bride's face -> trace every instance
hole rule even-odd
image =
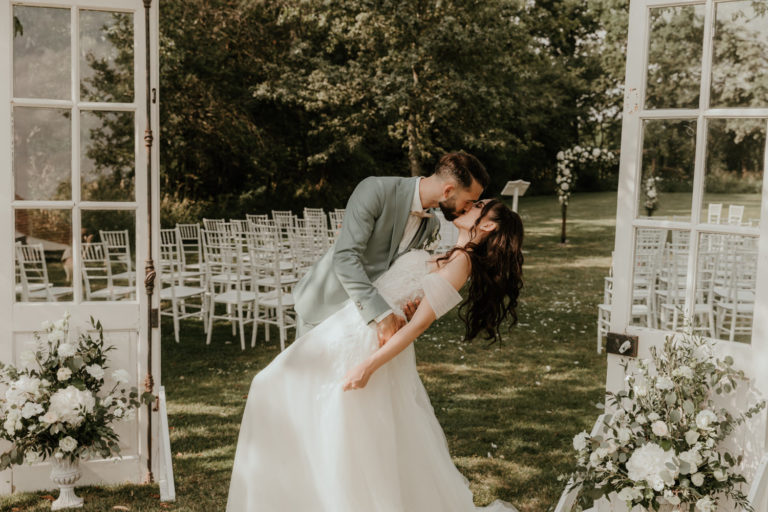
[[[457,228],[469,231],[475,224],[482,212],[484,206],[488,200],[480,200],[475,202],[474,206],[465,213],[453,220],[453,223]]]

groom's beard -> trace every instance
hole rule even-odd
[[[439,202],[438,204],[444,216],[448,221],[452,221],[461,215],[456,211],[455,206],[455,199],[451,198],[450,200]]]

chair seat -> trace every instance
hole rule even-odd
[[[37,291],[32,292],[28,293],[31,298],[38,298],[47,297],[49,292],[54,297],[73,293],[73,287],[64,287],[50,286],[47,290],[44,288]]]
[[[112,275],[113,280],[127,280],[134,279],[136,274],[135,271],[126,271],[118,273]]]
[[[174,273],[164,273],[160,274],[161,281],[165,281],[169,282],[173,276],[177,276],[183,280],[200,278],[202,274],[198,271],[193,271],[188,270]]]
[[[119,297],[126,296],[131,294],[135,291],[135,287],[123,286],[114,286],[111,288],[104,288],[94,291],[90,293],[90,299],[109,299],[113,297]]]
[[[715,303],[715,307],[724,309],[729,310],[734,310],[739,313],[746,313],[751,314],[754,310],[754,303],[737,303],[734,308],[734,304],[729,302],[724,302],[716,300]]]
[[[173,298],[182,299],[203,294],[206,289],[199,287],[193,287],[182,285],[180,285],[166,287],[160,290],[160,300],[170,300]]]
[[[755,294],[753,290],[739,289],[736,293],[736,297],[738,301],[753,302],[754,300]],[[713,289],[714,293],[722,297],[729,297],[729,288],[722,286],[715,286]]]
[[[221,284],[222,283],[234,283],[247,280],[251,278],[247,275],[243,274],[217,274],[212,276],[211,279],[212,282]]]
[[[29,284],[28,287],[30,292],[46,289],[44,288],[51,288],[52,284],[35,283],[37,284]],[[22,284],[16,284],[15,289],[16,293],[22,293],[24,288]]]
[[[258,293],[258,303],[262,306],[273,307],[273,308],[278,306],[278,296],[276,291],[273,291],[265,293]],[[294,299],[291,293],[282,292],[280,299],[283,307],[294,307]]]
[[[269,286],[276,286],[274,278],[268,277],[263,277],[253,280],[257,286],[271,287]],[[285,285],[294,284],[298,282],[298,277],[291,275],[280,276],[280,284]]]
[[[245,290],[241,290],[239,293],[235,290],[227,290],[229,291],[214,295],[213,298],[214,302],[232,304],[251,302],[256,301],[257,295],[255,292]]]

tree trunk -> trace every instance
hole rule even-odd
[[[561,207],[562,216],[561,235],[561,243],[564,244],[566,243],[566,213],[567,207],[564,203]]]
[[[410,116],[409,114],[407,126],[408,148],[408,157],[411,176],[420,176],[422,171],[417,149],[418,145],[417,140],[417,131],[411,114]]]

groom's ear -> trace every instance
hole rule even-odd
[[[443,199],[446,200],[450,198],[454,195],[456,188],[455,184],[449,180],[444,183],[443,188]]]

